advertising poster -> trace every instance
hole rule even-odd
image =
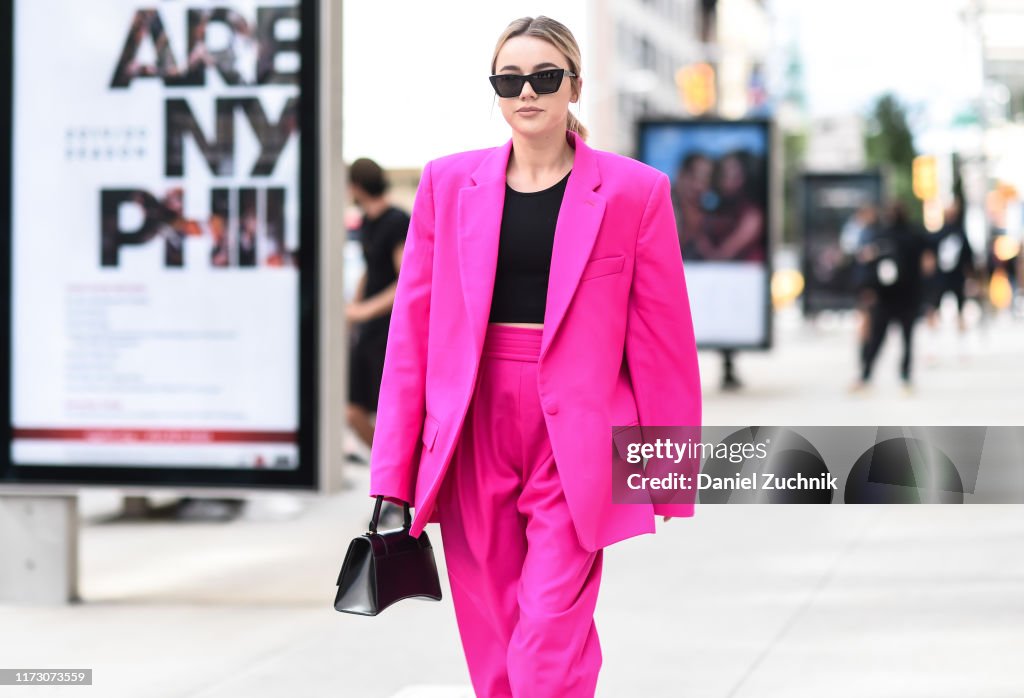
[[[801,182],[803,246],[803,272],[805,283],[802,297],[804,315],[813,315],[820,311],[850,309],[856,306],[856,270],[855,255],[872,209],[878,210],[882,189],[881,173],[873,172],[856,173],[808,173],[803,175]]]
[[[666,173],[670,179],[697,345],[701,348],[766,348],[770,343],[770,271],[769,180],[771,149],[770,122],[761,120],[725,121],[641,121],[638,126],[638,159]]]
[[[115,0],[96,3],[15,1],[10,108],[9,314],[10,464],[24,470],[29,467],[187,468],[295,470],[300,462],[301,295],[300,240],[306,240],[299,211],[315,202],[304,200],[300,185],[301,2],[142,2]]]

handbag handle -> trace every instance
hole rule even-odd
[[[374,509],[369,527],[369,532],[376,534],[381,509],[383,501],[383,495],[377,495]],[[403,528],[410,529],[412,520],[411,519],[409,503],[403,500],[404,518]]]

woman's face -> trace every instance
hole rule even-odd
[[[571,79],[566,75],[555,93],[540,95],[536,94],[528,82],[524,83],[520,96],[506,98],[498,97],[503,116],[512,129],[523,135],[534,136],[551,133],[561,134],[566,128],[569,104],[578,100],[579,94],[573,94]],[[546,69],[558,68],[569,69],[569,63],[563,54],[549,42],[533,36],[516,36],[506,41],[498,53],[496,64],[496,74],[517,74],[526,75]]]
[[[710,190],[712,184],[713,164],[709,159],[701,157],[694,160],[681,174],[678,179],[680,193],[685,201],[698,206],[703,195]]]
[[[726,157],[720,163],[720,172],[718,184],[720,191],[726,195],[733,195],[741,192],[745,183],[745,175],[742,164],[737,157]]]

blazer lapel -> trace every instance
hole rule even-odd
[[[477,356],[482,350],[493,293],[505,191],[506,171],[512,144],[511,139],[487,155],[471,175],[473,183],[460,189],[458,199],[458,263],[463,294]],[[546,354],[560,325],[596,239],[605,209],[605,198],[596,192],[601,180],[594,153],[575,133],[568,132],[575,145],[574,166],[568,180],[556,224],[539,361]]]
[[[556,224],[539,361],[545,356],[554,339],[577,287],[584,267],[590,255],[603,219],[606,203],[605,198],[596,191],[601,181],[593,150],[574,132],[570,132],[575,144],[574,167],[568,181]]]
[[[512,144],[511,138],[503,146],[496,148],[487,155],[471,175],[473,184],[460,189],[458,197],[458,262],[463,296],[478,357],[482,349],[488,320],[496,271],[501,219],[503,212],[507,164]]]

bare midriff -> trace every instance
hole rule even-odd
[[[496,325],[514,327],[524,327],[535,328],[539,329],[543,328],[543,323],[516,323],[496,322],[492,322],[491,325]]]

